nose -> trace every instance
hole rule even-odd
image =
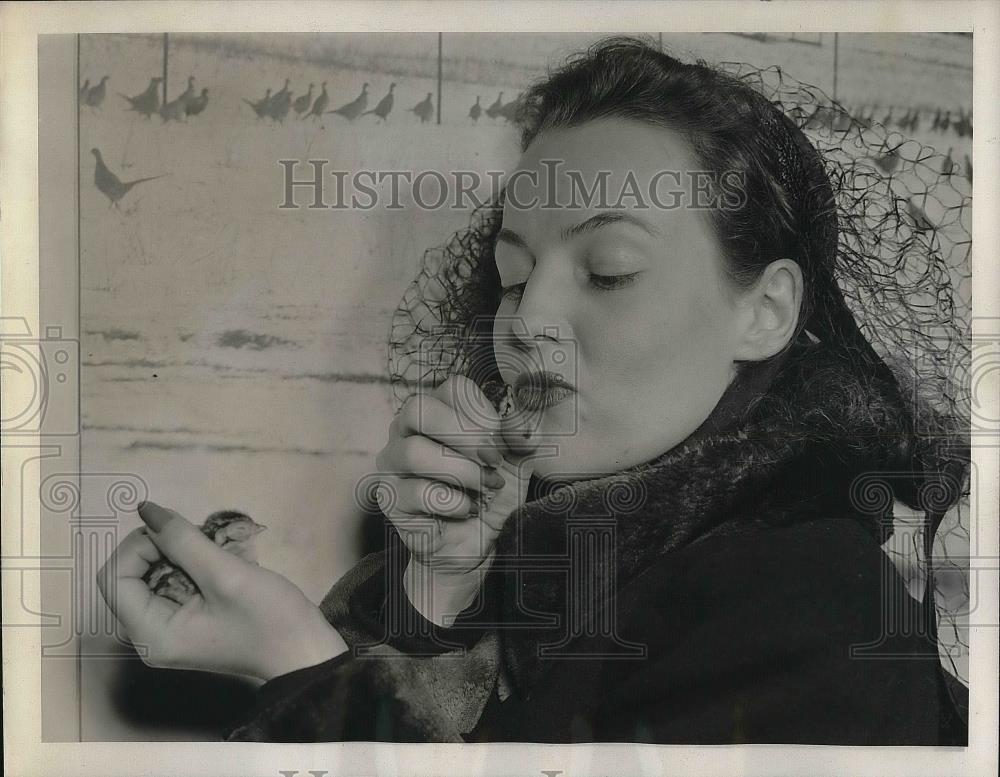
[[[566,312],[565,297],[571,293],[571,288],[556,277],[542,277],[537,266],[523,290],[522,296],[516,311],[512,315],[508,323],[508,328],[512,343],[517,349],[524,351],[536,349],[540,346],[564,343],[572,338],[572,331]]]
[[[561,333],[565,329],[552,321],[551,317],[543,317],[538,315],[524,316],[518,313],[510,323],[510,331],[514,344],[524,351],[537,346],[541,343],[558,343],[563,339]]]

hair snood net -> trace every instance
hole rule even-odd
[[[928,530],[913,539],[912,552],[928,563],[934,532],[947,511],[947,532],[960,533],[967,546],[968,533],[963,496],[968,493],[971,333],[971,172],[932,148],[870,120],[856,118],[819,89],[791,78],[778,67],[758,68],[738,63],[723,63],[717,66],[759,94],[766,107],[758,118],[773,136],[778,176],[794,211],[811,213],[811,223],[801,225],[803,249],[813,254],[811,267],[806,268],[805,335],[833,345],[858,373],[891,382],[912,412],[915,436],[922,440],[924,465],[947,477],[914,483],[917,493],[898,497],[929,517]],[[493,245],[502,215],[502,201],[475,210],[467,228],[454,234],[445,245],[428,250],[394,314],[389,339],[389,376],[397,410],[410,395],[439,385],[453,375],[469,376],[497,404],[503,389],[492,350],[492,320],[500,301],[499,278],[493,259]],[[967,596],[967,579],[957,564],[937,557],[937,571],[958,573]],[[965,643],[955,624],[952,644]],[[804,210],[795,204],[810,200],[813,204]]]

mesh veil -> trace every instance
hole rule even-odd
[[[832,335],[859,365],[891,371],[904,395],[923,400],[910,406],[930,408],[915,419],[921,435],[948,448],[970,427],[971,305],[971,171],[932,148],[876,122],[856,117],[818,88],[791,78],[778,67],[758,68],[738,63],[722,63],[719,68],[737,77],[766,98],[800,129],[819,153],[836,202],[837,246],[828,275],[813,280],[823,294],[839,302],[811,313],[805,328],[822,339]],[[472,378],[496,403],[500,386],[492,351],[492,317],[499,303],[499,279],[493,260],[493,244],[503,210],[499,201],[473,212],[468,228],[454,234],[445,245],[428,250],[393,316],[389,338],[388,371],[397,410],[412,393],[438,385],[457,373]],[[939,542],[934,566],[956,573],[967,602],[967,578],[960,565],[939,554],[943,548],[968,547],[968,526],[964,499],[944,520],[951,542]],[[936,515],[923,542],[914,534],[910,548],[899,546],[897,552],[928,561],[929,540],[942,516]],[[942,637],[943,649],[967,644],[953,612],[939,611],[938,617],[953,627],[952,638]],[[963,469],[961,489],[968,493]],[[794,169],[786,185],[795,185]]]
[[[724,67],[761,92],[800,128],[822,156],[836,198],[839,233],[833,278],[866,342],[915,390],[920,390],[945,420],[967,421],[970,409],[969,385],[964,379],[970,357],[971,251],[971,174],[934,149],[877,123],[862,123],[816,87],[796,81],[776,67],[762,69],[725,62]],[[454,234],[446,244],[426,251],[416,276],[394,312],[389,339],[388,372],[397,409],[409,395],[423,387],[436,386],[455,373],[482,379],[488,365],[480,352],[487,322],[499,304],[492,261],[492,242],[499,225],[501,208],[498,202],[473,212],[469,227]]]

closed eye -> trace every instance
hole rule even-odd
[[[592,285],[602,290],[611,290],[623,288],[631,284],[639,274],[639,272],[627,273],[628,274],[605,276],[591,273],[589,277]]]
[[[619,275],[600,275],[592,273],[588,277],[593,287],[603,291],[609,291],[623,288],[632,284],[641,272],[635,272]],[[501,288],[501,298],[505,299],[510,296],[521,297],[527,284],[523,282]]]

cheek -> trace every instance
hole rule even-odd
[[[699,363],[717,361],[725,349],[727,311],[720,296],[709,290],[686,288],[675,286],[656,287],[630,300],[630,304],[617,306],[606,311],[592,310],[582,317],[575,329],[578,334],[582,361],[587,371],[631,382],[642,381],[642,376],[663,375],[664,371],[687,369]]]
[[[679,443],[709,416],[728,383],[730,365],[725,324],[725,311],[714,296],[691,293],[670,296],[667,304],[646,305],[605,321],[604,333],[589,331],[579,339],[587,346],[581,359],[589,390],[580,403],[580,428],[587,442],[581,450],[594,452],[593,466],[615,469],[649,459]],[[586,326],[598,326],[592,318]]]

